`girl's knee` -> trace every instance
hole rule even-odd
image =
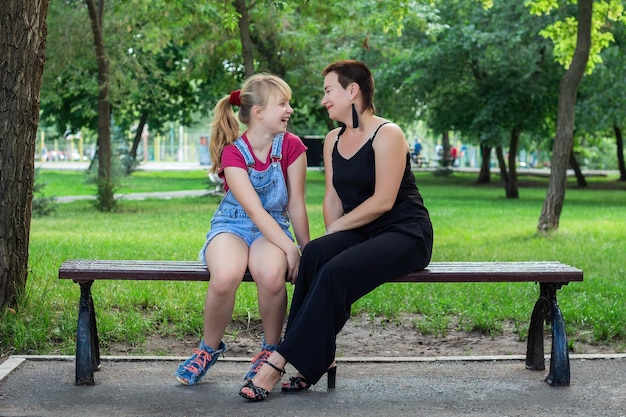
[[[259,288],[262,288],[268,291],[275,292],[285,287],[286,279],[287,267],[286,262],[266,262],[262,265],[257,264],[253,265],[250,265],[250,272],[254,281]]]
[[[237,290],[239,286],[242,281],[243,277],[238,277],[234,276],[229,276],[211,277],[211,279],[207,291],[215,297],[221,297],[232,296]]]
[[[257,285],[258,291],[260,293],[266,294],[271,296],[275,296],[280,294],[286,292],[286,281],[285,274],[281,274],[270,278],[266,277],[263,279],[255,280]]]

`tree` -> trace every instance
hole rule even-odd
[[[249,8],[245,0],[234,0],[233,3],[236,10],[239,15],[238,24],[241,41],[242,56],[243,60],[245,77],[248,78],[254,74],[255,70],[254,66],[253,47],[251,36]]]
[[[626,181],[626,165],[624,159],[622,131],[626,124],[626,96],[622,93],[626,87],[626,80],[623,76],[623,70],[626,66],[626,28],[622,25],[613,25],[611,31],[615,38],[615,44],[604,50],[601,55],[603,61],[591,75],[585,77],[581,83],[576,113],[576,136],[583,136],[595,144],[613,135],[615,140],[617,155],[617,163],[620,174],[619,181]]]
[[[579,0],[577,8],[577,20],[568,17],[563,21],[559,21],[540,32],[544,36],[552,39],[555,45],[555,55],[558,62],[564,65],[567,69],[560,83],[556,130],[553,148],[552,165],[549,186],[536,230],[543,233],[558,229],[560,214],[564,204],[567,175],[566,171],[571,159],[576,102],[579,85],[585,73],[591,74],[596,64],[603,62],[600,54],[614,39],[613,34],[604,27],[610,21],[625,21],[623,1],[617,0],[596,1],[595,7],[593,0]],[[531,13],[540,14],[549,12],[553,7],[558,6],[558,2],[530,0],[526,3],[531,6]],[[572,34],[576,34],[574,43]]]
[[[170,122],[191,123],[191,114],[198,109],[198,99],[189,70],[189,39],[193,39],[199,27],[206,27],[206,19],[214,14],[212,9],[199,13],[200,7],[186,2],[168,3],[144,0],[121,2],[91,2],[96,13],[94,42],[84,43],[85,32],[89,34],[91,18],[85,0],[52,3],[49,14],[51,58],[46,66],[42,96],[42,118],[61,133],[67,129],[73,132],[80,130],[96,131],[104,119],[108,119],[112,129],[123,132],[122,139],[139,123],[139,128],[134,130],[140,138],[143,124],[149,124],[151,132],[160,133],[170,128]],[[109,116],[104,116],[97,109],[104,103],[93,98],[101,94],[103,85],[108,88]],[[104,50],[108,69],[108,83],[102,84],[102,53],[93,53],[96,40],[102,43],[95,47]],[[122,160],[132,168],[138,144],[136,140],[129,151],[130,156]],[[125,142],[114,148],[114,142],[110,145],[113,161],[117,161],[113,154],[128,152]],[[108,202],[108,186],[103,194],[99,191],[98,198]],[[117,173],[112,165],[112,174]],[[111,210],[104,205],[105,212]],[[104,136],[96,135],[102,141]]]
[[[550,42],[537,36],[537,32],[544,27],[546,18],[541,21],[529,15],[524,5],[518,2],[499,2],[486,9],[479,8],[473,0],[455,0],[451,6],[449,1],[431,3],[439,7],[436,12],[425,15],[429,23],[427,33],[419,34],[420,27],[408,20],[404,32],[411,35],[399,41],[410,51],[401,55],[408,80],[401,85],[403,97],[414,97],[415,111],[426,118],[428,126],[436,132],[454,131],[466,143],[480,144],[483,158],[478,183],[489,182],[489,161],[492,148],[495,148],[507,198],[519,198],[516,168],[516,158],[522,134],[538,136],[547,130],[545,120],[553,112],[556,93],[554,72],[558,66],[552,62]],[[404,102],[401,97],[390,97],[397,102]],[[443,137],[444,157],[448,155]],[[503,149],[508,143],[508,153]]]
[[[56,130],[60,135],[68,129],[75,134],[82,128],[97,132],[97,111],[93,97],[97,94],[97,65],[92,42],[85,42],[85,36],[90,34],[90,26],[84,1],[76,0],[72,2],[52,2],[48,10],[47,23],[48,27],[47,42],[47,56],[42,83],[41,98],[41,123]]]
[[[85,0],[89,12],[98,68],[98,103],[97,107],[98,121],[97,158],[98,158],[97,199],[96,205],[100,211],[111,211],[115,210],[114,181],[112,173],[111,121],[111,103],[109,93],[110,89],[109,78],[109,61],[104,44],[103,22],[104,6],[105,0]]]
[[[579,0],[578,4],[577,31],[577,37],[576,46],[570,67],[566,72],[560,84],[557,117],[557,124],[554,144],[549,185],[537,228],[540,233],[558,229],[559,221],[564,202],[568,167],[572,149],[574,121],[577,91],[586,69],[590,51],[593,8],[593,0]]]
[[[15,306],[18,298],[25,288],[28,272],[29,241],[34,177],[34,158],[37,128],[39,117],[39,97],[44,66],[47,29],[46,23],[48,0],[4,0],[0,20],[0,286],[0,306]]]
[[[239,1],[199,3],[138,0],[125,2],[108,2],[101,23],[109,69],[110,119],[126,139],[133,131],[135,136],[126,161],[132,167],[144,124],[149,124],[151,134],[168,133],[173,122],[191,126],[199,114],[209,114],[217,100],[239,86],[248,73],[267,71],[282,75],[294,90],[292,103],[301,117],[293,120],[291,129],[301,134],[321,133],[324,129],[326,113],[319,105],[319,83],[301,83],[305,79],[320,79],[320,62],[331,62],[323,57],[325,52],[310,54],[311,49],[325,51],[333,56],[345,48],[325,48],[330,39],[336,39],[334,21],[342,22],[344,8],[330,9],[327,5],[295,2],[297,9],[277,1]],[[95,104],[100,82],[95,79],[99,71],[93,46],[85,47],[84,33],[89,30],[85,1],[69,0],[50,5],[50,47],[54,50],[46,67],[44,89],[42,94],[43,118],[61,132],[67,129],[95,131],[98,125],[98,113]],[[321,33],[320,16],[324,16],[333,32]]]

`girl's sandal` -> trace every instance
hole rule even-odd
[[[264,388],[258,387],[251,381],[253,380],[248,380],[241,389],[239,393],[240,396],[248,400],[257,402],[258,401],[263,401],[269,396],[270,392]],[[267,360],[265,363],[278,372],[282,377],[285,373],[284,369],[279,368]]]

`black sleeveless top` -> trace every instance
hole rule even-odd
[[[344,212],[349,212],[373,195],[375,186],[375,163],[374,150],[372,144],[379,129],[387,122],[380,125],[358,152],[348,159],[342,157],[338,151],[337,146],[341,133],[337,137],[332,153],[333,185],[342,203]],[[416,185],[415,177],[411,169],[409,153],[407,151],[405,169],[396,200],[392,209],[370,223],[360,228],[368,234],[375,234],[386,231],[400,231],[417,236],[432,238],[432,227],[428,211],[424,205],[423,200]]]

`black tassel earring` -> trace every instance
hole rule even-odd
[[[358,114],[356,110],[355,105],[356,104],[352,103],[352,112],[353,128],[358,128],[359,126],[358,118]]]

